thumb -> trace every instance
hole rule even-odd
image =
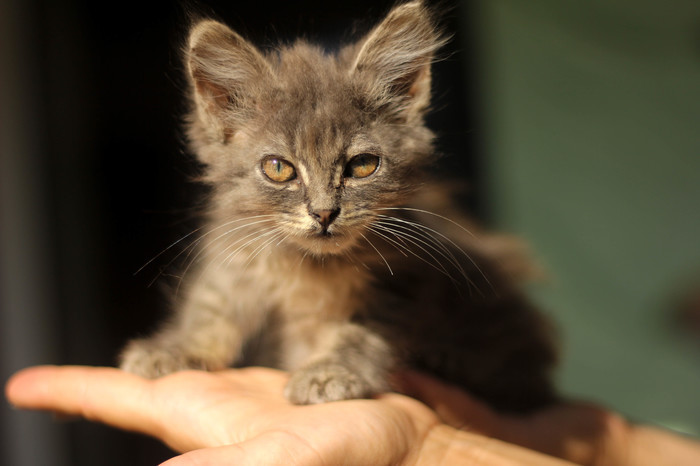
[[[238,466],[259,466],[283,464],[288,465],[303,465],[314,466],[327,464],[311,446],[293,434],[282,431],[275,431],[266,433],[237,444],[193,450],[173,458],[161,464],[161,466],[200,466],[230,464]]]

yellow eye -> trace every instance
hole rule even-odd
[[[380,157],[370,154],[361,154],[354,157],[346,166],[344,176],[346,177],[365,178],[376,172],[380,164]]]
[[[271,156],[264,159],[261,164],[262,171],[270,180],[281,183],[293,180],[296,176],[296,170],[292,164],[278,157]]]

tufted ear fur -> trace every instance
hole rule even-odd
[[[382,106],[387,105],[392,107],[399,118],[406,121],[411,121],[422,117],[430,102],[430,84],[431,80],[430,67],[437,49],[447,41],[440,34],[433,23],[430,11],[419,0],[403,4],[394,8],[381,23],[372,30],[362,42],[351,70],[351,74],[366,85],[368,91]]]
[[[191,30],[186,53],[186,63],[193,90],[193,97],[196,109],[196,117],[210,137],[220,141],[228,139],[236,125],[250,107],[258,85],[265,80],[270,73],[270,68],[265,59],[256,48],[226,26],[213,20],[204,20],[194,25]]]

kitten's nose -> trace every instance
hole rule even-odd
[[[321,225],[324,231],[326,231],[332,222],[336,219],[340,212],[339,207],[338,209],[328,210],[321,210],[310,213],[313,218]]]

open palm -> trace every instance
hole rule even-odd
[[[623,464],[627,452],[627,425],[621,418],[594,406],[572,403],[557,405],[528,417],[500,415],[459,389],[415,373],[404,374],[400,382],[404,389],[427,404],[400,394],[386,394],[372,400],[353,400],[306,406],[291,405],[281,394],[289,376],[278,370],[259,368],[232,369],[216,372],[184,371],[150,381],[114,368],[44,366],[26,369],[14,375],[6,385],[8,401],[21,408],[47,410],[80,416],[119,428],[143,433],[158,438],[182,454],[166,462],[167,466],[190,464],[226,464],[249,465],[282,464],[314,466],[318,465],[461,464],[497,465],[504,464],[563,464],[553,458],[513,445],[517,444],[582,464]]]
[[[309,406],[292,406],[281,395],[288,376],[283,372],[259,368],[230,370],[213,373],[194,371],[182,372],[151,381],[112,368],[68,367],[47,367],[30,368],[19,373],[7,384],[7,397],[18,407],[58,411],[157,437],[179,452],[190,452],[170,460],[167,464],[198,464],[200,460],[213,464],[299,464],[310,465],[333,464],[399,464],[408,461],[430,429],[439,423],[436,415],[423,404],[404,396],[388,394],[377,400],[358,400]],[[353,449],[352,455],[348,455],[348,447]]]

